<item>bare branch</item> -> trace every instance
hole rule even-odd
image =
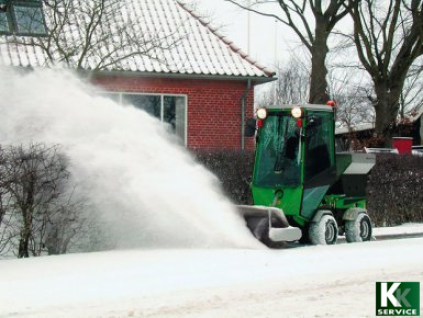
[[[277,1],[282,11],[282,17],[280,16],[240,4],[240,2],[235,0],[225,0],[243,9],[265,16],[274,18],[290,28],[296,34],[303,44],[311,54],[311,77],[309,97],[309,102],[314,103],[326,103],[328,99],[326,78],[327,74],[326,63],[326,56],[329,51],[328,44],[328,39],[336,24],[352,10],[353,6],[358,0],[332,0],[328,1],[314,0],[281,0]],[[257,5],[263,4],[268,2],[262,1],[258,1]],[[310,19],[309,13],[313,14],[314,19]]]
[[[376,115],[376,132],[380,135],[389,135],[389,130],[395,125],[397,116],[400,109],[400,101],[407,75],[411,67],[418,57],[423,54],[423,10],[421,1],[390,0],[388,3],[371,0],[365,0],[355,5],[351,13],[354,20],[354,38],[356,45],[359,59],[372,78],[376,95],[375,103]]]
[[[14,250],[14,253],[20,257],[39,256],[47,243],[51,246],[59,244],[61,251],[66,251],[64,244],[68,245],[70,240],[78,231],[83,221],[80,216],[81,215],[80,202],[73,200],[72,193],[67,190],[69,177],[66,158],[60,153],[57,145],[49,147],[42,144],[32,144],[27,147],[21,146],[16,147],[12,146],[2,151],[4,160],[0,162],[0,173],[1,179],[0,188],[2,208],[4,211],[0,225],[0,251],[5,252]],[[52,231],[56,232],[55,241],[47,240]]]

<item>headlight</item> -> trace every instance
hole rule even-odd
[[[293,108],[292,107],[291,114],[294,118],[300,118],[302,115],[302,111],[301,107],[297,106]]]
[[[258,108],[256,112],[257,118],[262,120],[266,119],[267,115],[267,110],[264,108]]]

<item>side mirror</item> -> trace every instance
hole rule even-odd
[[[256,119],[252,118],[248,118],[246,122],[245,129],[244,133],[246,137],[252,137],[255,135],[256,131]]]

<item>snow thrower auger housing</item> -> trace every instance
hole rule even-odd
[[[372,225],[366,210],[366,194],[365,190],[368,174],[376,162],[374,154],[356,153],[335,153],[335,114],[333,106],[308,104],[300,106],[286,105],[258,109],[254,119],[248,119],[245,136],[256,137],[255,163],[251,188],[255,206],[240,206],[239,210],[254,236],[268,246],[279,241],[297,241],[314,244],[335,244],[339,233],[345,234],[347,242],[369,241],[372,235]]]

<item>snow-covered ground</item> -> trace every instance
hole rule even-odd
[[[374,228],[373,231],[373,235],[382,238],[386,236],[399,235],[410,235],[423,233],[423,224],[417,223],[409,223],[401,226],[393,227],[388,227]]]
[[[0,260],[0,317],[193,317],[375,317],[375,281],[406,281],[423,282],[423,238],[408,239],[325,246],[312,246],[271,250],[237,249],[193,249],[131,250],[44,257],[20,260]],[[406,233],[410,227],[403,227]]]
[[[103,230],[116,246],[134,249],[107,252],[0,261],[0,317],[76,318],[81,317],[219,317],[365,317],[375,315],[375,281],[423,281],[423,238],[323,246],[295,247],[287,245],[285,249],[269,250],[261,247],[245,227],[245,221],[234,212],[230,202],[223,197],[216,178],[194,161],[157,120],[133,107],[123,107],[97,95],[94,88],[88,87],[78,78],[66,72],[36,71],[23,76],[1,69],[0,86],[0,118],[0,143],[17,145],[29,142],[64,146],[63,151],[70,159],[70,170],[73,181],[81,188],[80,196],[89,198],[91,212],[105,225]],[[381,235],[388,235],[390,230],[379,230]],[[403,227],[399,231],[405,234],[410,227]],[[169,248],[183,245],[186,249]]]

